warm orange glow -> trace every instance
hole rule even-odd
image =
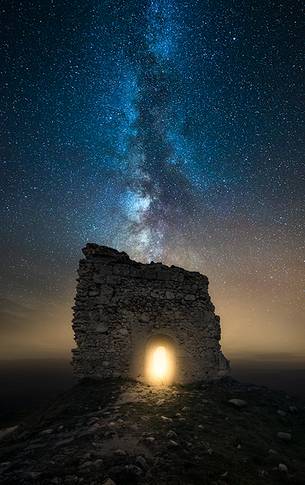
[[[168,371],[168,356],[165,347],[161,346],[159,346],[153,351],[152,364],[152,372],[155,376],[156,378],[161,379],[165,379],[166,375]]]
[[[146,376],[147,380],[150,384],[159,385],[168,385],[173,382],[174,374],[174,360],[173,351],[170,346],[165,343],[161,342],[155,343],[150,345],[147,350],[146,361]]]

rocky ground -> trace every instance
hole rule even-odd
[[[282,393],[255,386],[241,384],[227,377],[219,382],[182,387],[154,388],[131,382],[108,380],[102,382],[88,381],[79,384],[60,396],[43,411],[35,414],[18,426],[0,431],[0,483],[4,485],[25,484],[43,484],[126,485],[131,484],[160,485],[167,484],[176,485],[207,484],[230,485],[263,484],[305,484],[305,405]]]

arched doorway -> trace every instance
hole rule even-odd
[[[176,363],[175,348],[173,340],[169,337],[164,335],[155,335],[150,337],[147,343],[145,351],[145,381],[154,385],[169,385],[174,382],[176,370]]]

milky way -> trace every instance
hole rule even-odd
[[[129,115],[129,125],[126,131],[127,138],[125,155],[127,162],[127,187],[122,196],[122,208],[128,223],[120,230],[119,245],[124,245],[136,257],[147,260],[154,259],[160,260],[164,257],[180,218],[184,216],[185,205],[194,199],[194,189],[188,179],[184,166],[192,158],[186,159],[187,153],[190,149],[188,141],[182,133],[186,119],[182,105],[182,81],[175,58],[175,52],[180,48],[175,35],[175,22],[179,15],[175,4],[167,1],[152,2],[148,7],[144,25],[144,34],[136,54],[132,50],[130,62],[135,68],[135,81],[130,87],[134,90],[134,96],[131,100]]]
[[[2,270],[3,294],[3,348],[8,354],[14,349],[57,349],[61,334],[65,351],[70,346],[69,321],[76,266],[81,247],[88,241],[114,246],[145,262],[153,260],[201,271],[209,276],[212,295],[222,319],[225,350],[302,353],[305,349],[304,300],[304,153],[305,149],[304,84],[304,10],[302,2],[195,1],[169,0],[111,2],[55,0],[51,2],[3,2],[1,14],[3,22],[1,76],[1,218],[3,231],[1,250],[5,263]]]

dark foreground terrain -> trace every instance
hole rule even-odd
[[[4,485],[25,484],[46,484],[123,485],[134,484],[159,485],[216,484],[220,485],[273,484],[305,484],[305,404],[280,392],[272,391],[262,387],[245,385],[229,378],[216,383],[182,387],[154,388],[135,383],[110,380],[101,382],[90,381],[82,382],[61,395],[42,411],[37,412],[14,428],[0,432],[0,483]]]

